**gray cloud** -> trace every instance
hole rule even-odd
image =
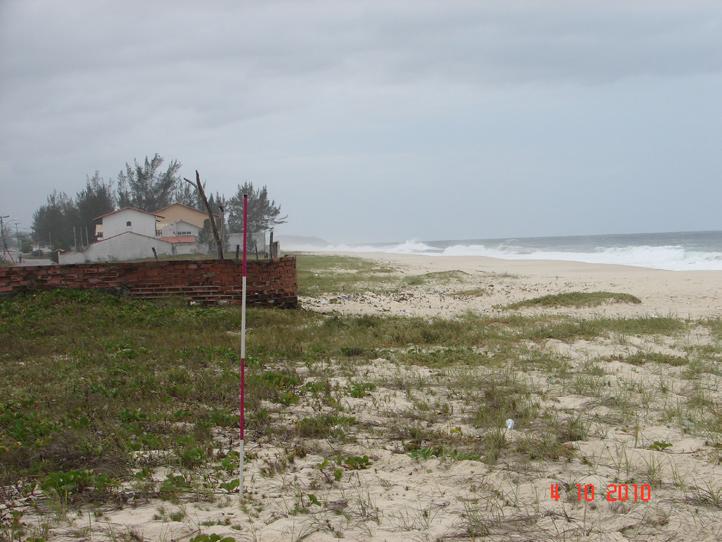
[[[692,228],[713,226],[713,211],[699,213],[699,201],[721,195],[713,182],[720,160],[701,151],[719,133],[717,95],[722,86],[722,7],[716,2],[637,1],[603,2],[449,2],[417,0],[374,2],[145,2],[7,0],[0,3],[0,167],[3,186],[0,209],[29,223],[32,211],[53,187],[75,193],[92,170],[113,177],[125,161],[156,152],[182,161],[187,171],[198,167],[218,190],[230,191],[235,183],[248,179],[267,184],[292,218],[287,230],[357,240],[416,236],[426,238],[591,231]],[[439,192],[449,203],[439,229],[425,221]],[[537,211],[539,203],[562,206],[574,222]],[[697,193],[679,200],[679,179],[671,174],[686,175]],[[619,193],[630,196],[611,225],[606,218]],[[657,210],[673,203],[681,210],[662,218]],[[597,208],[578,212],[594,196]],[[657,190],[652,209],[647,193]],[[9,183],[20,183],[24,190],[9,189]]]

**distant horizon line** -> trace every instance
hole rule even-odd
[[[458,238],[454,239],[449,238],[445,239],[427,239],[413,238],[401,240],[385,241],[365,241],[353,242],[345,241],[331,242],[317,235],[285,234],[281,232],[276,233],[281,237],[285,236],[294,237],[315,238],[330,245],[336,244],[359,245],[363,245],[398,244],[412,241],[424,243],[443,243],[465,241],[496,241],[518,239],[557,239],[597,237],[619,237],[639,235],[656,235],[691,234],[722,233],[722,229],[714,230],[704,229],[706,230],[685,230],[663,231],[632,232],[618,233],[569,234],[567,235],[524,235],[493,237]]]

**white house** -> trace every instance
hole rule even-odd
[[[95,218],[101,221],[96,227],[96,239],[106,239],[113,237],[122,233],[131,232],[150,237],[156,237],[157,233],[157,223],[160,216],[156,214],[147,212],[136,208],[126,207]]]
[[[197,238],[201,230],[197,225],[184,220],[179,220],[173,223],[168,223],[160,225],[160,237],[177,237],[181,236],[186,237],[192,237]]]
[[[124,208],[95,218],[101,222],[96,225],[96,241],[81,252],[68,252],[60,254],[59,261],[63,264],[81,263],[99,261],[121,261],[147,259],[160,256],[204,253],[208,248],[198,244],[197,240],[200,229],[195,220],[188,220],[175,218],[172,222],[160,214],[147,212],[136,208]],[[182,206],[170,206],[169,211],[176,212],[198,211]]]

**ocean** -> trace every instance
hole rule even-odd
[[[670,270],[722,270],[722,231],[704,231],[700,232],[682,232],[573,236],[429,241],[408,240],[396,243],[375,243],[359,245],[296,246],[287,248],[296,250],[362,252],[382,252],[404,254],[469,256],[483,256],[514,260],[558,260],[625,265]]]

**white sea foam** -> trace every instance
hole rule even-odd
[[[379,252],[395,254],[413,254],[437,256],[481,256],[513,260],[554,260],[634,266],[670,270],[722,270],[722,252],[689,250],[680,245],[658,246],[645,245],[635,246],[598,248],[587,252],[538,249],[510,244],[497,244],[490,246],[479,244],[456,244],[442,249],[416,240],[409,240],[399,244],[387,245],[336,245],[299,247],[292,247],[293,250],[303,250],[317,252]]]
[[[446,248],[441,254],[461,256],[472,255],[518,260],[556,260],[634,266],[671,270],[722,270],[722,252],[690,251],[681,246],[634,246],[605,248],[587,252],[556,251],[550,250],[532,250],[509,247],[497,248],[488,248],[482,245],[455,245]]]

